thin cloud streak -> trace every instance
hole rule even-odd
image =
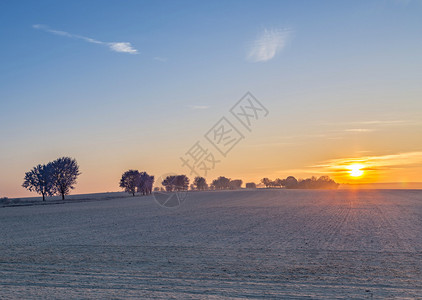
[[[413,125],[417,125],[421,124],[420,120],[419,122],[414,120],[368,120],[366,121],[360,121],[342,122],[328,123],[324,123],[324,125],[328,125],[329,126],[333,125],[340,126],[338,125],[358,126],[371,126],[375,127],[388,126],[402,126]]]
[[[356,157],[337,158],[324,161],[318,164],[303,167],[303,168],[284,170],[279,170],[276,172],[285,176],[293,174],[308,174],[320,176],[323,175],[334,176],[342,181],[348,182],[350,173],[350,165],[359,164],[364,166],[360,169],[366,172],[365,179],[371,181],[377,178],[380,174],[384,174],[398,170],[413,168],[417,168],[422,166],[422,151],[416,151],[412,152],[406,152],[394,154],[380,155],[371,155]]]
[[[358,133],[371,132],[375,131],[375,129],[361,128],[352,128],[350,129],[346,129],[345,132],[353,132]]]
[[[417,124],[417,122],[412,120],[373,120],[371,121],[366,121],[354,122],[354,124],[369,125],[392,126],[397,125],[412,125]]]
[[[283,146],[296,145],[296,143],[288,142],[272,142],[274,143],[269,142],[271,143],[267,143],[255,144],[247,145],[247,147],[253,147],[251,148],[262,147],[268,147]]]
[[[282,170],[277,171],[277,173],[286,175],[287,174],[298,174],[327,175],[335,175],[340,178],[350,173],[350,169],[349,166],[353,164],[359,164],[363,165],[362,170],[369,172],[375,171],[375,173],[395,170],[412,167],[418,167],[422,166],[422,151],[415,151],[413,152],[407,152],[395,154],[366,156],[356,157],[350,157],[327,160],[318,164],[296,169]]]
[[[256,62],[263,62],[268,61],[274,58],[279,52],[285,48],[287,42],[291,35],[291,29],[265,29],[260,35],[253,43],[249,51],[247,58],[249,61]]]
[[[136,54],[140,53],[128,42],[105,42],[97,40],[87,37],[79,35],[73,34],[63,31],[53,29],[45,25],[36,24],[32,26],[34,29],[41,30],[53,34],[70,38],[79,39],[89,43],[104,45],[108,47],[111,51],[122,53]]]
[[[322,168],[331,170],[336,171],[340,171],[345,170],[347,166],[356,163],[360,163],[364,165],[366,170],[386,169],[393,168],[401,167],[405,166],[418,165],[422,164],[422,151],[416,151],[414,152],[409,152],[394,154],[375,156],[370,156],[354,157],[335,159],[329,160],[322,163],[322,164],[311,166],[313,168]]]

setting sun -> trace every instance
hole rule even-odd
[[[350,176],[355,177],[359,177],[363,175],[365,171],[361,170],[365,167],[361,164],[353,164],[348,167]]]

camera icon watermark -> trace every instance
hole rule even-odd
[[[188,193],[189,179],[184,175],[178,175],[174,173],[167,173],[157,177],[158,181],[161,185],[161,187],[156,187],[156,190],[152,194],[155,201],[158,205],[164,208],[174,209],[178,207],[184,203],[187,197]]]

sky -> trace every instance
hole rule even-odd
[[[73,194],[118,191],[121,174],[128,169],[146,171],[158,178],[168,173],[182,173],[194,177],[180,158],[193,158],[189,152],[198,141],[207,158],[214,157],[214,163],[204,175],[209,180],[221,176],[257,182],[263,177],[282,178],[292,175],[298,178],[327,175],[342,183],[422,182],[422,0],[352,1],[34,1],[4,1],[0,4],[0,196],[21,197],[34,195],[21,187],[25,173],[35,166],[68,155],[78,161],[82,173]],[[234,128],[231,134],[239,132],[242,137],[224,156],[206,136],[208,132],[212,134],[224,116]],[[264,106],[248,129],[230,111],[248,91]],[[362,176],[349,176],[354,163],[364,172]]]

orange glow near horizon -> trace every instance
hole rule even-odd
[[[349,175],[352,177],[356,177],[354,178],[360,177],[364,175],[364,171],[362,170],[364,167],[364,165],[360,164],[353,164],[349,166],[348,167],[349,171]]]
[[[379,155],[353,156],[331,159],[323,161],[319,164],[312,166],[312,173],[318,172],[332,175],[335,180],[340,183],[363,183],[367,184],[378,183],[418,182],[421,182],[420,171],[420,167],[422,164],[422,151],[416,151],[412,152],[407,152]]]

